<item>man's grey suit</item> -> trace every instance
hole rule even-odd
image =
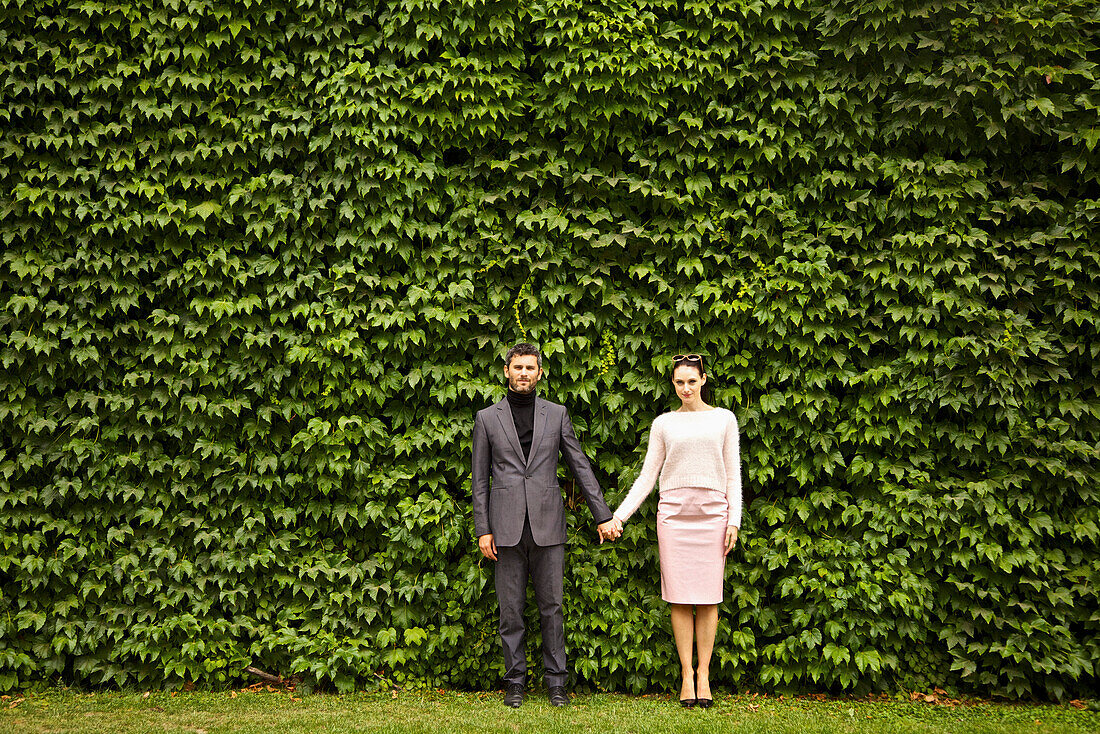
[[[565,459],[597,523],[607,522],[612,516],[563,406],[536,397],[530,453],[525,460],[507,398],[476,413],[472,451],[472,483],[473,509],[476,537],[492,533],[497,550],[495,577],[500,615],[499,627],[504,654],[506,683],[525,683],[526,673],[523,614],[528,573],[532,578],[541,619],[546,686],[565,685],[567,675],[562,607],[564,548],[566,540],[565,510],[557,476],[559,455]]]

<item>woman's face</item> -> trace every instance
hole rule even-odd
[[[685,406],[690,406],[701,402],[701,390],[706,381],[706,377],[696,368],[688,365],[679,365],[674,371],[672,381],[677,394]]]

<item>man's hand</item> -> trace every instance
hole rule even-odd
[[[738,527],[734,526],[728,526],[726,531],[724,555],[728,555],[735,545],[738,537]]]
[[[623,527],[622,522],[614,516],[609,520],[597,526],[597,530],[600,538],[601,545],[604,540],[616,540],[621,536]]]
[[[479,548],[484,557],[494,561],[498,560],[494,537],[493,534],[489,533],[478,537],[478,542]]]

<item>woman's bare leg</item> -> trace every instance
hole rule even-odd
[[[691,605],[671,604],[671,618],[674,638],[680,662],[682,680],[680,696],[681,700],[697,698],[694,682],[692,661],[693,653],[693,641],[696,623]],[[711,640],[713,642],[713,634]]]
[[[712,651],[717,629],[718,611],[717,605],[697,605],[695,609],[694,630],[698,656],[698,665],[695,678],[696,690],[696,697],[703,699],[711,699],[712,695],[709,682],[709,669]]]

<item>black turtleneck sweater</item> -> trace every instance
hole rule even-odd
[[[512,415],[514,423],[525,459],[529,457],[530,448],[532,443],[534,410],[536,391],[525,394],[516,392],[509,388],[507,392],[507,398]]]

